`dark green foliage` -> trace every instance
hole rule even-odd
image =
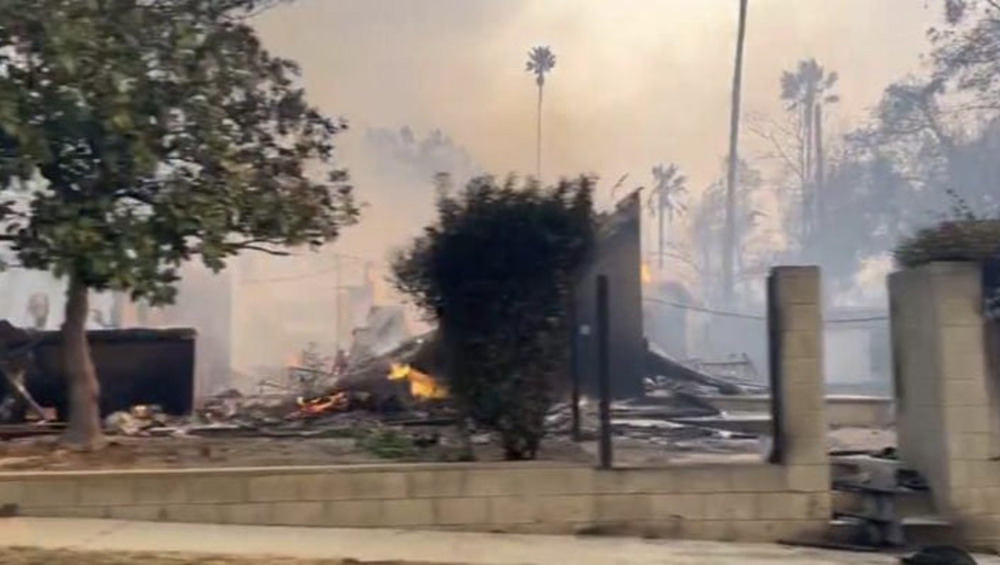
[[[416,454],[417,449],[412,439],[402,432],[387,428],[380,428],[361,436],[358,440],[358,447],[380,458],[387,459],[402,459],[412,457]]]
[[[318,245],[336,237],[341,227],[353,221],[357,213],[344,172],[331,166],[333,136],[345,127],[309,106],[296,82],[297,65],[269,55],[245,19],[280,0],[0,0],[0,192],[0,239],[10,245],[18,262],[26,268],[48,271],[67,280],[67,299],[62,334],[70,397],[69,421],[63,439],[74,448],[98,449],[104,445],[98,408],[100,392],[85,333],[89,290],[116,290],[153,304],[172,301],[181,264],[197,256],[212,270],[223,269],[226,259],[247,248],[280,254],[283,246]],[[9,198],[14,190],[26,197],[16,207]]]
[[[216,271],[241,250],[324,243],[357,215],[343,172],[330,166],[333,136],[344,127],[309,106],[296,82],[297,65],[269,54],[244,18],[274,3],[260,0],[3,0],[0,4],[0,189],[31,189],[28,211],[0,207],[0,221],[21,265],[70,276],[92,290],[119,290],[160,302],[172,299],[179,264],[197,255]]]
[[[479,425],[499,431],[508,459],[534,458],[543,432],[542,422],[551,400],[550,392],[555,380],[564,374],[568,350],[566,315],[574,275],[586,261],[593,243],[595,220],[592,208],[593,180],[585,178],[544,189],[533,181],[519,187],[512,178],[501,184],[491,177],[480,177],[457,194],[440,196],[437,222],[393,263],[397,287],[413,298],[416,304],[438,323],[449,387],[464,411]]]

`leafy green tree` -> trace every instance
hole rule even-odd
[[[946,26],[931,29],[929,34],[935,46],[930,57],[934,67],[934,78],[947,81],[957,89],[975,94],[979,105],[1000,111],[1000,60],[997,56],[997,50],[1000,45],[1000,3],[995,0],[944,0]]]
[[[223,268],[227,259],[246,249],[280,253],[283,246],[319,245],[336,237],[357,215],[345,173],[331,165],[333,136],[345,126],[322,115],[306,102],[303,91],[295,84],[297,65],[267,53],[245,17],[276,3],[250,0],[3,0],[0,4],[0,189],[30,191],[28,207],[0,207],[4,237],[23,267],[49,271],[68,282],[63,338],[70,393],[70,415],[64,441],[81,449],[103,446],[99,415],[99,388],[85,333],[89,290],[129,292],[133,298],[167,303],[174,297],[179,265],[197,257],[215,271]]]
[[[593,181],[585,178],[544,189],[534,180],[520,187],[512,178],[500,184],[493,177],[479,177],[454,194],[443,193],[438,201],[438,220],[394,261],[395,284],[438,325],[445,377],[460,409],[477,424],[499,432],[507,459],[534,459],[543,433],[543,421],[550,404],[552,387],[565,371],[569,348],[567,314],[574,278],[590,253],[596,227],[592,206]]]

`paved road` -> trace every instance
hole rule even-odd
[[[27,547],[107,551],[166,551],[255,556],[277,555],[306,558],[351,558],[359,560],[406,560],[464,565],[549,565],[560,563],[579,565],[672,565],[747,564],[874,565],[899,563],[893,557],[865,554],[849,554],[763,545],[688,542],[664,542],[614,538],[587,538],[460,533],[270,527],[155,523],[70,519],[0,518],[0,547]],[[999,559],[984,560],[982,564],[1000,565]]]

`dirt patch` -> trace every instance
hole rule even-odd
[[[832,429],[828,435],[828,444],[832,450],[850,450],[879,451],[889,447],[897,447],[897,435],[895,429],[885,428],[881,429],[873,428],[845,428]]]
[[[132,565],[136,564],[149,565],[436,565],[429,563],[390,561],[325,560],[308,560],[269,556],[252,557],[238,556],[218,556],[163,553],[129,553],[83,552],[59,550],[45,550],[25,548],[0,549],[0,563],[7,565]]]
[[[347,438],[189,438],[113,438],[108,448],[98,453],[77,453],[58,448],[55,438],[28,438],[0,443],[0,471],[29,471],[38,470],[55,471],[115,469],[170,469],[193,468],[261,467],[297,465],[308,466],[397,462],[444,462],[457,460],[459,449],[439,446],[390,454],[389,458],[378,456],[387,453]],[[542,460],[589,462],[593,458],[580,446],[568,441],[553,441],[545,445],[539,455]],[[474,447],[477,461],[502,461],[503,451],[493,443]]]
[[[0,441],[0,471],[51,471],[133,469],[160,469],[336,465],[396,462],[454,462],[460,455],[459,448],[444,444],[408,449],[387,449],[395,445],[382,445],[376,450],[371,445],[351,438],[169,437],[112,438],[110,446],[100,453],[78,453],[59,449],[53,436]],[[719,461],[750,462],[762,459],[768,450],[766,442],[741,440],[721,441],[685,450],[624,438],[614,442],[616,464],[631,466],[650,466],[670,463]],[[845,428],[831,431],[828,440],[831,448],[876,451],[895,444],[895,433],[891,430]],[[543,442],[538,459],[588,464],[596,462],[597,444],[593,441],[577,443],[561,438],[551,438]],[[495,462],[503,460],[503,451],[494,441],[474,446],[476,461]]]

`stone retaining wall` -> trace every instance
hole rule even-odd
[[[405,528],[569,534],[591,530],[697,539],[765,541],[813,533],[824,526],[829,516],[828,471],[825,466],[719,465],[601,471],[586,467],[537,464],[421,464],[337,467],[65,473],[0,473],[0,505],[15,505],[19,516],[76,517],[228,524]]]

